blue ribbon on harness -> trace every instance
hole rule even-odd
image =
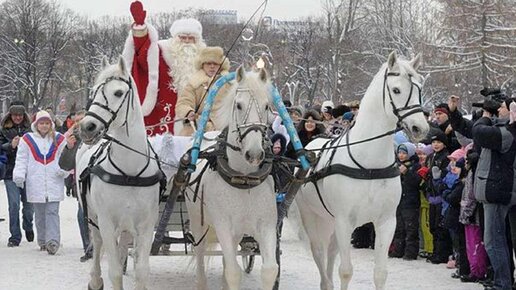
[[[206,126],[209,120],[209,116],[216,96],[220,88],[228,82],[234,80],[237,74],[233,72],[226,75],[222,76],[212,85],[204,102],[204,108],[199,120],[197,130],[194,136],[194,140],[191,152],[191,160],[188,172],[192,173],[195,171],[201,145],[204,135]],[[276,87],[271,86],[272,92],[273,102],[286,128],[293,146],[296,151],[304,149],[299,138],[297,132],[278,91]],[[309,162],[307,160],[305,155],[301,155],[299,159],[304,170],[308,170],[310,166]]]

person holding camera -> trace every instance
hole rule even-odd
[[[20,205],[23,204],[22,215],[22,225],[27,241],[31,243],[34,239],[33,225],[34,213],[33,205],[27,201],[25,189],[18,188],[12,179],[18,146],[21,138],[26,132],[30,132],[31,123],[30,118],[26,111],[24,104],[20,101],[13,101],[8,112],[2,120],[0,132],[0,143],[2,147],[2,151],[7,153],[7,157],[6,170],[4,180],[8,199],[9,219],[9,228],[11,236],[8,240],[7,247],[17,247],[21,243],[22,237],[20,226]]]
[[[514,188],[514,165],[516,154],[516,124],[513,117],[509,122],[503,119],[494,118],[494,112],[488,108],[483,108],[482,116],[472,125],[472,134],[475,144],[480,147],[481,151],[475,174],[474,185],[475,198],[484,205],[484,243],[494,271],[494,278],[493,285],[486,288],[508,290],[512,289],[512,276],[510,258],[512,257],[506,236],[506,218],[512,205],[516,203],[516,194],[513,194]],[[509,117],[516,114],[516,103],[512,103],[508,106],[504,100],[497,111],[499,117]],[[507,108],[513,107],[515,114],[510,113]]]

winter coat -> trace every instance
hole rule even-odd
[[[460,211],[459,220],[462,224],[466,225],[471,224],[479,224],[478,213],[477,209],[478,203],[475,198],[474,193],[473,187],[474,173],[471,171],[469,171],[464,184],[464,188],[460,204]]]
[[[201,114],[204,108],[204,101],[207,96],[207,91],[209,86],[212,81],[211,77],[207,76],[203,69],[201,69],[194,73],[185,87],[180,93],[175,110],[177,118],[185,118],[191,111]],[[208,125],[210,127],[208,131],[213,130],[222,130],[223,125],[225,120],[220,119],[223,117],[218,114],[221,107],[224,103],[223,101],[229,90],[231,83],[226,83],[218,92],[214,100],[210,114],[209,121],[212,123]],[[185,136],[189,130],[184,130],[184,134],[177,132],[181,135]],[[225,75],[229,71],[222,71],[220,75]]]
[[[450,229],[457,229],[459,225],[460,205],[462,194],[464,188],[464,184],[461,179],[457,178],[450,187],[450,185],[447,185],[447,188],[443,191],[442,196],[443,199],[448,205],[444,211],[444,227]]]
[[[409,161],[401,163],[407,167],[407,171],[403,174],[401,174],[402,193],[400,202],[399,209],[419,209],[421,204],[420,197],[420,185],[422,179],[418,173],[418,171],[421,167],[419,163],[418,155],[413,155]]]
[[[507,205],[511,203],[511,199],[514,201],[516,194],[512,194],[515,176],[515,172],[516,140],[516,126],[505,123],[500,123],[494,124],[492,119],[485,117],[481,117],[473,126],[473,133],[474,143],[482,148],[480,157],[476,168],[474,184],[475,197],[478,201],[486,203],[504,204]]]
[[[25,180],[27,196],[28,201],[34,203],[56,202],[64,200],[64,178],[68,174],[60,168],[58,163],[62,150],[66,144],[64,136],[57,132],[54,141],[49,134],[43,138],[38,132],[25,134],[21,139],[16,157],[16,164],[13,173],[13,180]]]
[[[13,139],[17,136],[22,136],[26,133],[31,131],[31,125],[30,116],[27,114],[25,114],[23,122],[21,124],[17,125],[13,123],[11,117],[11,113],[7,113],[5,117],[1,120],[0,139],[0,143],[2,148],[2,152],[6,152],[7,156],[7,162],[6,166],[5,179],[10,180],[12,179],[13,170],[15,166],[16,155],[18,147],[16,148],[12,148],[11,143]]]
[[[429,170],[427,178],[427,196],[432,204],[431,198],[435,197],[439,197],[440,193],[438,188],[434,181],[432,183],[432,167],[437,166],[441,171],[441,178],[447,175],[447,167],[449,163],[449,159],[446,157],[449,155],[448,150],[445,148],[439,152],[435,152],[429,155],[426,160],[426,166]],[[436,202],[439,203],[441,202]]]

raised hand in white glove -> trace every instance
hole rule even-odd
[[[14,178],[13,180],[17,187],[21,188],[22,189],[24,188],[25,184],[25,180],[22,178]]]
[[[61,178],[65,178],[69,175],[69,171],[61,170],[63,169],[58,169],[57,173],[56,171],[56,176]]]

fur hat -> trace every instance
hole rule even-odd
[[[286,150],[287,140],[284,135],[283,135],[279,133],[274,133],[276,134],[272,135],[270,140],[273,145],[278,141],[280,142],[281,148],[280,155],[282,155],[284,154]]]
[[[26,113],[26,110],[23,102],[21,101],[12,101],[9,108],[9,113],[12,114],[17,114],[22,115]]]
[[[174,37],[178,36],[180,34],[184,34],[193,35],[198,40],[202,39],[202,27],[201,23],[197,20],[192,18],[183,18],[185,19],[181,19],[174,21],[170,29],[171,36]]]
[[[327,100],[323,102],[321,106],[323,111],[325,109],[327,108],[325,107],[330,107],[332,109],[334,108],[334,104],[331,100]]]
[[[334,118],[342,117],[346,112],[350,112],[350,108],[348,106],[344,105],[339,105],[332,110],[332,114]]]
[[[352,109],[359,109],[360,105],[360,100],[354,100],[350,102],[349,101],[348,106]]]
[[[195,64],[196,69],[202,69],[203,64],[209,62],[213,62],[221,64],[221,71],[228,71],[230,67],[229,60],[225,58],[223,48],[216,46],[214,47],[207,47],[201,50],[199,54],[196,59]]]
[[[52,126],[52,128],[53,130],[55,126],[51,116],[47,111],[42,110],[37,113],[31,126],[32,131],[35,132],[36,132],[36,126],[38,122],[45,119],[50,121]]]
[[[303,116],[303,108],[300,106],[294,106],[287,108],[287,111],[290,113],[295,113],[299,115],[300,117]]]

